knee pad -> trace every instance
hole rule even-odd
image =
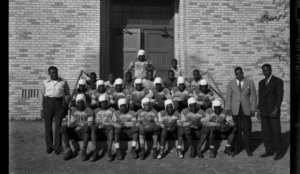
[[[184,132],[186,135],[190,135],[191,133],[191,128],[188,126],[184,127],[183,126]]]

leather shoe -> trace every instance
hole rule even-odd
[[[57,155],[59,155],[61,152],[61,150],[59,149],[57,149],[53,152]]]
[[[47,148],[46,151],[47,154],[51,154],[54,149],[52,148]]]
[[[248,157],[252,157],[253,155],[254,154],[250,151],[247,152]]]
[[[278,152],[278,154],[277,152],[273,159],[275,160],[279,160],[280,159],[284,157],[282,156],[284,156],[282,152]]]
[[[273,156],[274,154],[274,152],[266,152],[263,154],[259,156],[262,158],[264,158],[269,156]]]

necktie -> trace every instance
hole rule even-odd
[[[241,86],[241,81],[239,81],[239,87],[238,85],[240,92],[242,91]]]
[[[268,84],[268,79],[266,77],[265,82],[266,87]]]

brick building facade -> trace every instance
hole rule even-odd
[[[60,76],[68,80],[71,90],[73,89],[80,69],[86,72],[96,72],[99,78],[106,80],[107,75],[111,69],[111,54],[114,48],[111,43],[113,1],[104,0],[9,0],[9,117],[24,117],[29,119],[39,117],[39,105],[38,92],[43,80],[48,77],[47,68],[52,65],[58,67]],[[262,39],[258,31],[270,36],[278,31],[286,23],[282,22],[271,22],[267,24],[257,23],[261,15],[265,10],[275,13],[281,7],[276,7],[271,0],[190,0],[173,0],[172,5],[174,12],[172,18],[174,45],[174,58],[178,59],[180,67],[184,68],[188,76],[192,76],[192,71],[197,68],[203,72],[209,71],[216,81],[224,96],[226,96],[226,89],[228,81],[234,78],[234,67],[241,66],[244,70],[245,76],[254,80],[257,89],[258,83],[263,77],[261,65],[269,62],[273,68],[273,74],[283,79],[284,83],[284,100],[282,106],[282,120],[289,120],[290,114],[290,77],[289,66],[283,65],[283,73],[277,66],[282,63],[272,57],[273,54]],[[289,37],[289,33],[284,33],[285,37]]]

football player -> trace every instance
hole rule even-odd
[[[114,86],[115,86],[113,90],[110,91],[111,95],[111,102],[110,100],[111,108],[112,106],[115,110],[119,110],[118,105],[118,100],[121,98],[125,98],[126,96],[126,89],[123,88],[123,80],[119,78],[115,80]]]
[[[61,128],[60,133],[62,134],[62,138],[66,148],[66,153],[64,157],[63,158],[64,160],[68,160],[72,158],[73,154],[73,153],[70,147],[69,140],[73,140],[78,141],[83,140],[83,146],[81,155],[82,159],[82,161],[86,161],[88,158],[86,154],[86,150],[88,145],[88,143],[91,138],[91,126],[93,125],[95,116],[94,112],[91,108],[87,107],[86,106],[86,102],[85,95],[83,94],[78,94],[76,98],[76,107],[73,108],[71,112],[70,125],[63,125]]]
[[[139,156],[141,160],[144,160],[145,150],[145,135],[149,135],[152,136],[153,140],[153,145],[152,150],[153,148],[152,154],[152,158],[155,159],[157,158],[157,148],[158,136],[160,132],[161,128],[158,119],[158,114],[156,110],[151,108],[150,98],[143,98],[142,101],[142,108],[144,109],[140,109],[137,113],[137,125],[139,128],[139,138],[141,149],[140,154]],[[151,132],[147,132],[147,130],[144,130],[144,126],[147,124],[153,124],[154,130]]]
[[[161,159],[164,155],[164,150],[165,144],[167,139],[171,137],[179,139],[178,140],[178,145],[176,151],[178,157],[182,159],[183,157],[182,151],[181,146],[182,148],[183,130],[182,125],[180,121],[180,113],[176,110],[175,109],[173,102],[171,99],[167,99],[164,103],[165,103],[165,110],[159,112],[158,116],[161,128],[162,128],[161,134],[160,151],[157,157],[159,159]]]
[[[227,115],[225,110],[222,108],[221,103],[219,100],[214,100],[212,103],[212,108],[207,109],[206,112],[206,119],[204,123],[202,123],[209,127],[210,131],[209,136],[210,152],[210,156],[211,158],[215,158],[215,152],[214,143],[215,137],[216,135],[221,137],[222,138],[227,138],[228,141],[224,151],[224,153],[229,155],[230,157],[234,157],[235,154],[233,153],[232,144],[233,143],[236,131],[235,125],[234,123],[231,115]]]
[[[120,110],[116,111],[113,115],[113,119],[115,130],[115,144],[117,159],[122,161],[122,157],[120,147],[120,139],[132,139],[132,143],[131,154],[133,159],[137,159],[137,154],[135,148],[137,143],[138,137],[138,128],[136,125],[136,114],[134,111],[130,110],[129,109],[126,99],[122,98],[118,100],[118,106]]]
[[[171,93],[172,99],[174,102],[176,108],[177,106],[178,112],[180,112],[184,109],[187,108],[187,101],[189,97],[193,96],[193,94],[191,88],[187,87],[185,83],[185,81],[183,77],[178,77],[177,80],[177,86],[172,88]]]
[[[151,89],[151,90],[153,94],[153,99],[151,99],[152,104],[154,109],[159,112],[163,110],[164,110],[164,101],[171,98],[170,91],[169,92],[168,88],[164,88],[163,85],[162,79],[160,77],[156,77],[154,81],[154,87],[156,88]]]
[[[71,102],[71,107],[76,107],[76,96],[79,94],[84,94],[86,98],[86,106],[90,106],[91,102],[91,96],[88,94],[90,94],[87,90],[87,83],[85,79],[80,79],[78,82],[78,87],[74,94],[74,96]]]
[[[109,91],[109,90],[106,89],[105,85],[103,80],[98,80],[96,83],[96,89],[92,91],[88,92],[88,93],[91,97],[91,104],[90,106],[92,110],[93,108],[93,110],[97,108],[97,106],[98,100],[100,95],[106,94],[108,101],[110,101],[111,95]]]
[[[197,103],[198,103],[203,111],[206,111],[206,109],[211,108],[212,104],[212,101],[215,99],[213,95],[214,95],[212,90],[209,89],[209,86],[206,80],[205,79],[201,79],[199,83],[199,88],[195,88],[193,91],[194,97],[199,100],[198,101]]]

